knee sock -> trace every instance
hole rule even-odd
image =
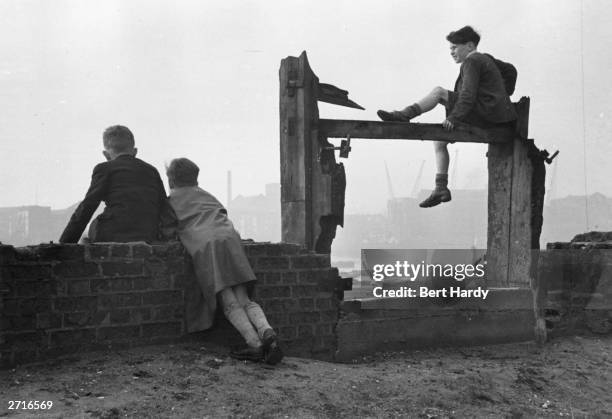
[[[442,190],[447,189],[448,181],[448,174],[442,174],[438,173],[437,175],[436,173],[435,184],[435,189],[438,190]]]
[[[405,115],[406,117],[410,119],[422,114],[422,110],[419,104],[417,103],[411,104],[413,105],[408,106],[401,111],[401,113]]]
[[[263,332],[268,329],[271,328],[261,307],[256,303],[251,301],[244,306],[244,308],[246,313],[249,319],[256,329],[260,338],[263,337]]]
[[[261,347],[262,343],[257,332],[253,327],[245,310],[237,303],[232,303],[225,307],[224,308],[224,313],[226,317],[230,322],[238,331],[245,340],[248,346],[255,348]]]

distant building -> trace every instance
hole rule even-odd
[[[31,206],[9,207],[0,208],[0,243],[16,246],[21,246],[44,243],[52,241],[57,242],[70,217],[78,204],[75,204],[68,208],[60,210],[53,210],[49,207],[45,206]]]
[[[231,200],[227,208],[229,217],[240,234],[243,239],[252,239],[258,241],[266,241],[279,242],[281,239],[281,221],[280,183],[266,184],[264,195],[247,196],[247,197],[239,195]]]
[[[51,220],[51,208],[42,206],[24,206],[16,207],[0,208],[0,241],[6,244],[12,244],[18,246],[35,243],[40,243],[48,240],[51,236],[54,230]]]
[[[544,224],[540,243],[543,248],[548,242],[565,241],[569,241],[576,235],[588,231],[612,231],[612,199],[608,198],[602,194],[598,193],[590,194],[585,200],[585,196],[568,196],[564,198],[552,199],[549,204],[544,210]],[[585,207],[588,208],[588,227],[586,224],[586,214]]]

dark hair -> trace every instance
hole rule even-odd
[[[103,142],[104,148],[118,153],[130,151],[134,148],[135,144],[134,137],[131,131],[126,126],[116,125],[107,128],[103,134]]]
[[[454,44],[465,44],[472,41],[476,47],[480,40],[480,35],[470,26],[465,26],[460,29],[449,33],[446,38],[448,41]]]
[[[199,172],[199,167],[192,161],[186,158],[177,158],[172,160],[166,169],[166,173],[169,179],[173,181],[175,186],[179,187],[186,186],[197,186],[198,184],[197,180]]]

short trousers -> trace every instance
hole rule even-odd
[[[506,122],[502,123],[494,123],[486,120],[473,110],[472,109],[461,122],[471,125],[486,129],[489,128],[501,127],[510,126],[514,126],[515,121]],[[445,106],[446,108],[446,116],[449,116],[458,100],[458,93],[454,91],[448,91],[448,101]]]

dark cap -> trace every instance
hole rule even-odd
[[[449,33],[446,38],[448,41],[454,44],[465,44],[471,41],[476,47],[480,40],[480,35],[470,26],[465,26],[458,30]]]

